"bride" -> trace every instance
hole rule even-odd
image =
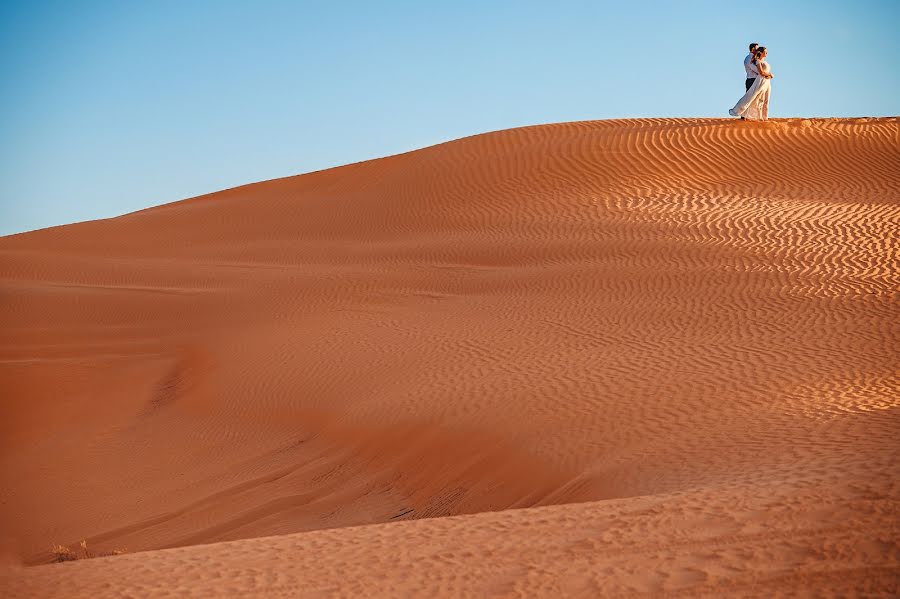
[[[764,121],[768,120],[768,108],[771,84],[770,80],[773,76],[766,60],[767,52],[766,47],[759,47],[755,54],[753,62],[757,67],[760,74],[755,80],[749,89],[733,108],[729,109],[729,115],[742,117],[748,120],[759,120]]]

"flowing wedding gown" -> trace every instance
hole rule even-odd
[[[768,108],[771,85],[771,79],[761,76],[756,78],[750,88],[729,112],[731,116],[742,116],[747,120],[759,120],[764,121],[768,120]],[[758,65],[761,73],[769,73],[770,69],[763,59]]]

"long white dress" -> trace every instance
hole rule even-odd
[[[756,78],[750,88],[738,101],[733,108],[729,109],[729,114],[733,116],[742,116],[747,120],[759,120],[764,121],[768,120],[768,109],[771,87],[771,79],[761,76]],[[769,73],[770,70],[765,60],[760,60],[758,66],[761,73]]]

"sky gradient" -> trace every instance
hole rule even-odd
[[[291,175],[402,152],[473,134],[538,123],[632,117],[723,117],[743,92],[742,59],[751,40],[767,45],[774,74],[771,117],[883,116],[900,114],[899,36],[900,4],[897,0],[841,2],[831,0],[761,3],[757,15],[723,2],[484,1],[428,2],[251,1],[59,2],[3,2],[0,15],[0,235],[116,215],[251,182]]]

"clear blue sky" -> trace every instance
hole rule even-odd
[[[900,114],[900,0],[809,1],[756,3],[714,1],[650,2],[638,1],[352,1],[188,0],[137,2],[5,0],[0,11],[0,235],[118,214],[243,184],[401,152],[476,133],[537,123],[628,117],[724,116],[743,91],[742,59],[751,40],[768,46],[774,73],[772,116],[877,116]]]

